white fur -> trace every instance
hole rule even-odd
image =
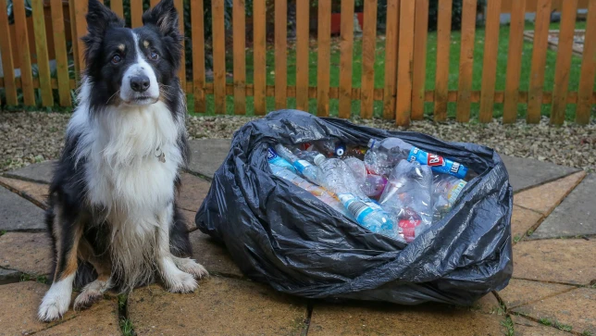
[[[85,286],[80,294],[76,298],[74,302],[74,310],[80,310],[85,308],[89,306],[93,303],[101,299],[103,295],[103,293],[111,287],[110,281],[95,280]]]
[[[125,102],[133,102],[135,97],[140,94],[132,89],[130,83],[131,78],[138,75],[146,75],[150,81],[150,85],[146,92],[141,93],[150,97],[156,100],[159,98],[159,87],[155,73],[150,64],[148,64],[143,53],[139,47],[139,40],[138,35],[131,31],[135,43],[135,47],[137,58],[136,63],[130,66],[123,75],[120,93],[120,99]]]
[[[72,286],[76,272],[67,277],[52,284],[50,288],[44,297],[38,311],[38,318],[43,321],[49,321],[61,318],[68,309],[70,303],[72,291]]]

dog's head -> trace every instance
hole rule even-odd
[[[85,55],[87,67],[86,74],[92,86],[90,94],[91,103],[96,105],[149,105],[157,102],[174,85],[179,86],[176,73],[180,63],[182,47],[181,43],[182,39],[178,29],[178,15],[172,0],[163,0],[156,6],[143,14],[143,26],[135,29],[125,28],[123,20],[97,0],[89,0],[87,19],[88,33],[83,39],[86,45]]]

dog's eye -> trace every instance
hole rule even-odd
[[[151,50],[150,55],[151,60],[155,60],[154,61],[159,59],[159,55],[154,51],[152,51]]]
[[[117,54],[113,56],[111,60],[111,63],[116,64],[120,63],[122,61],[122,57],[119,55]]]

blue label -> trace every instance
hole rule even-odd
[[[304,160],[299,160],[294,162],[294,166],[299,173],[302,174],[307,167],[312,166],[308,161]]]
[[[277,154],[272,148],[269,148],[268,151],[267,155],[267,159],[269,163],[289,170],[295,173],[296,172],[294,168],[290,162],[284,159],[278,155]]]
[[[466,176],[468,169],[463,165],[457,162],[447,159],[435,154],[430,154],[415,147],[409,152],[408,161],[412,162],[416,161],[422,165],[427,165],[431,167],[432,171],[439,173],[449,174],[457,177],[462,179]]]

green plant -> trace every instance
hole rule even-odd
[[[0,230],[0,236],[4,236],[2,235],[6,234],[7,231],[5,230]]]
[[[581,335],[586,336],[593,336],[593,333],[587,330],[584,330]]]
[[[514,331],[514,325],[512,320],[510,316],[506,316],[504,320],[500,322],[502,323],[501,324],[505,329],[504,334],[507,336],[512,336],[515,334]]]
[[[540,323],[546,326],[550,326],[552,325],[552,321],[551,321],[547,318],[540,318],[539,320],[539,324]]]
[[[556,328],[563,331],[571,332],[572,330],[572,326],[561,323],[557,321],[556,320],[554,324],[555,328]]]
[[[127,336],[132,336],[136,335],[134,331],[134,328],[132,323],[129,319],[125,318],[122,318],[120,321],[120,326],[122,333],[122,335]]]

